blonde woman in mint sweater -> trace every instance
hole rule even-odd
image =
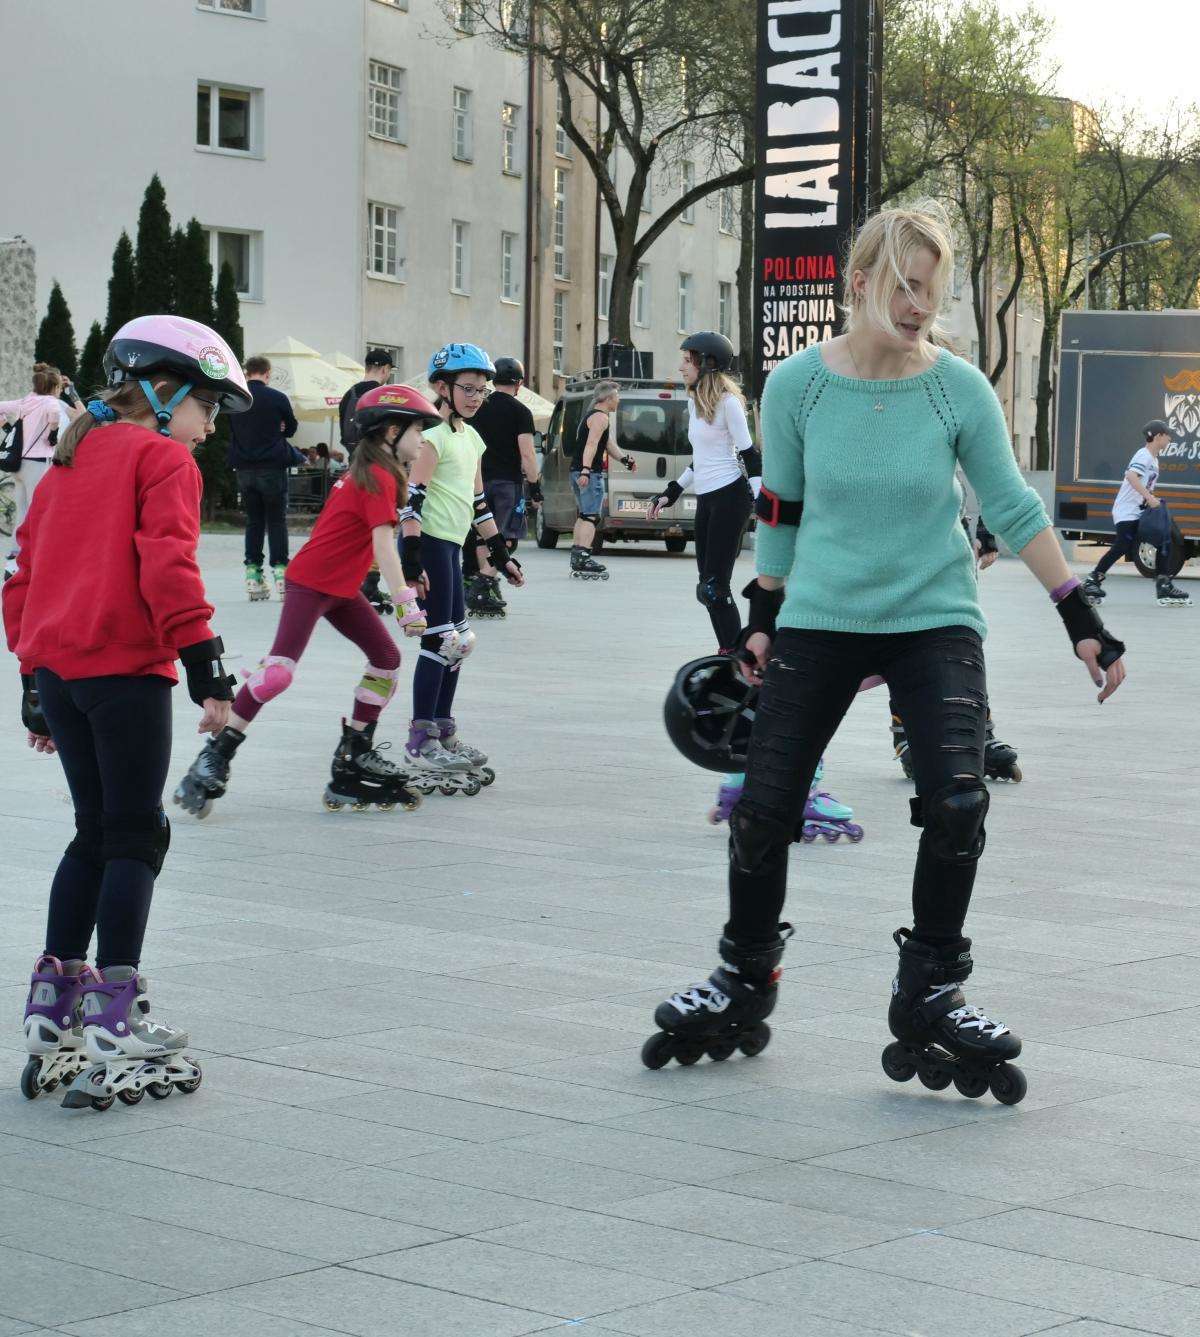
[[[987,627],[978,603],[972,549],[960,523],[955,468],[961,466],[979,498],[987,525],[1020,557],[1043,586],[1066,626],[1071,646],[1105,701],[1124,680],[1123,645],[1106,631],[1068,568],[1041,502],[1015,466],[1003,414],[985,376],[930,340],[953,262],[951,238],[937,207],[882,211],[861,228],[846,265],[846,333],[787,358],[768,377],[763,398],[763,488],[756,508],[760,519],[744,673],[761,686],[743,796],[731,816],[730,914],[720,944],[722,963],[709,978],[660,1004],[642,1058],[649,1066],[760,1051],[767,1042],[788,926],[780,922],[785,897],[788,849],[817,764],[864,679],[881,674],[908,727],[917,790],[912,821],[922,829],[912,890],[913,927],[894,934],[900,952],[888,1021],[897,1042],[883,1053],[887,1075],[979,1097],[990,1085],[997,1098],[1014,1104],[1026,1091],[1023,1075],[1007,1063],[1021,1051],[1019,1038],[962,996],[973,962],[963,926],[985,834],[988,793],[983,779],[986,691],[982,643]]]

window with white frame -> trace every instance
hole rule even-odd
[[[555,140],[555,152],[558,157],[570,158],[570,144],[565,127],[563,123],[565,107],[561,86],[556,91],[556,117]]]
[[[565,169],[555,167],[553,177],[553,230],[554,276],[559,279],[567,279],[569,275],[566,247],[567,237],[567,174]]]
[[[680,191],[682,197],[695,188],[696,183],[694,162],[685,159],[681,164],[681,186]],[[683,210],[681,216],[681,222],[689,224],[695,224],[695,207],[693,203]]]
[[[600,254],[597,281],[597,315],[599,319],[607,321],[609,309],[611,302],[611,290],[614,256],[607,254]]]
[[[521,169],[520,136],[520,107],[510,103],[503,103],[501,111],[502,151],[502,172],[513,175],[519,174]]]
[[[386,4],[397,9],[406,11],[408,8],[408,0],[377,0],[377,2]]]
[[[692,274],[684,272],[678,272],[678,308],[677,313],[678,333],[686,333],[691,329],[692,317]]]
[[[372,59],[369,63],[368,98],[368,128],[371,135],[399,143],[405,142],[406,132],[403,116],[404,71],[400,68]]]
[[[255,17],[260,16],[263,8],[263,0],[197,0],[199,7],[220,12]]]
[[[653,203],[653,178],[652,174],[649,170],[646,175],[641,205],[641,212],[648,213],[652,211]]]
[[[527,33],[525,0],[500,0],[498,12],[502,32],[510,38],[523,39]]]
[[[972,340],[970,346],[970,360],[972,365],[979,366],[979,345],[977,340]]]
[[[1036,396],[1040,378],[1040,355],[1033,355],[1031,363],[1031,383],[1030,390],[1031,396]]]
[[[381,340],[368,339],[366,345],[368,350],[382,350],[390,356],[392,361],[392,373],[389,383],[402,380],[404,373],[404,347],[393,345]]]
[[[728,235],[733,235],[735,230],[735,214],[734,191],[732,187],[725,187],[719,193],[719,232]]]
[[[634,286],[634,323],[640,327],[648,327],[650,322],[649,317],[649,300],[650,272],[648,264],[640,263],[637,267]]]
[[[459,31],[469,34],[475,33],[475,13],[471,0],[458,0],[455,24]]]
[[[404,278],[404,266],[405,262],[401,235],[402,209],[398,206],[371,201],[368,205],[368,272],[371,276],[400,280]]]
[[[565,340],[567,295],[565,291],[555,291],[553,303],[553,371],[558,374],[565,374]]]
[[[501,301],[517,303],[520,291],[519,272],[518,234],[501,231],[500,275]]]
[[[733,295],[731,282],[718,282],[718,332],[727,338],[731,338]]]
[[[454,87],[453,92],[452,135],[452,152],[454,159],[462,161],[472,161],[471,108],[472,95],[470,90]]]
[[[966,258],[961,251],[955,254],[951,288],[951,294],[954,299],[961,298],[966,279]]]
[[[469,292],[470,270],[470,226],[466,221],[454,220],[452,223],[451,288],[453,292],[465,294]]]
[[[196,146],[208,150],[251,155],[260,152],[259,124],[262,90],[232,87],[200,81],[197,86]]]
[[[1022,378],[1022,354],[1016,351],[1013,358],[1013,391],[1014,397],[1018,397],[1022,395],[1023,391]]]
[[[209,260],[213,270],[214,282],[218,279],[223,265],[228,263],[232,269],[238,296],[244,300],[262,300],[262,232],[205,226],[203,230],[209,247]]]

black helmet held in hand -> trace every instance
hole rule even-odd
[[[721,334],[710,331],[702,331],[689,335],[680,346],[681,350],[695,354],[701,372],[713,371],[730,372],[735,359],[735,353],[731,341]]]
[[[526,379],[524,366],[520,360],[512,357],[498,357],[495,362],[495,374],[493,378],[495,385],[513,385],[522,382]]]
[[[688,662],[678,672],[664,702],[664,722],[671,741],[688,760],[707,770],[719,772],[742,771],[745,767],[758,692],[758,688],[744,681],[732,657],[714,655]]]

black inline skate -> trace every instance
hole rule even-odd
[[[1161,576],[1156,579],[1156,601],[1159,606],[1170,607],[1186,607],[1191,606],[1192,601],[1188,593],[1174,583],[1173,579],[1169,576]]]
[[[376,569],[368,572],[361,587],[361,592],[381,616],[390,616],[394,611],[394,605],[387,591],[381,587],[381,572]]]
[[[1018,762],[1018,753],[1012,746],[996,739],[993,720],[989,709],[987,719],[984,760],[985,774],[988,779],[998,780],[1020,783],[1022,779],[1022,772]]]
[[[173,793],[173,802],[201,820],[208,815],[215,800],[225,794],[232,759],[237,749],[245,740],[245,734],[231,726],[225,726],[217,736],[208,741]]]
[[[465,584],[465,599],[467,611],[473,618],[486,619],[506,616],[506,605],[497,603],[490,580],[480,572],[468,578]]]
[[[764,1051],[772,1033],[765,1020],[775,1008],[781,974],[781,962],[787,938],[794,932],[790,924],[780,923],[775,941],[742,946],[725,936],[718,945],[723,962],[707,980],[669,998],[657,1007],[654,1020],[661,1030],[646,1040],[640,1055],[646,1067],[659,1070],[673,1058],[683,1066],[694,1064],[706,1053],[714,1061],[724,1061],[738,1049],[749,1058]]]
[[[1105,576],[1092,571],[1083,581],[1081,587],[1081,595],[1089,605],[1095,606],[1106,597],[1107,592],[1101,587]]]
[[[605,566],[597,562],[586,547],[576,545],[571,549],[570,560],[570,573],[572,578],[587,580],[609,580],[609,574]]]
[[[327,810],[333,812],[349,806],[355,811],[364,811],[373,804],[382,811],[389,811],[398,805],[407,811],[415,810],[421,803],[420,795],[407,787],[406,778],[401,770],[380,755],[380,751],[390,745],[382,742],[377,748],[373,741],[376,726],[374,721],[357,730],[343,719],[341,740],[333,758],[330,781],[322,799]]]
[[[968,938],[944,948],[917,941],[905,927],[892,935],[899,949],[899,967],[893,983],[888,1025],[896,1040],[882,1051],[883,1071],[894,1081],[907,1082],[915,1075],[926,1088],[940,1092],[952,1083],[961,1095],[975,1100],[989,1089],[999,1102],[1013,1106],[1023,1099],[1027,1090],[1026,1077],[1009,1062],[1021,1053],[1021,1041],[1007,1027],[988,1018],[980,1008],[967,1004],[959,985],[970,976],[973,966]]]

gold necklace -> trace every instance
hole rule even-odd
[[[863,377],[854,354],[849,335],[846,335],[846,346],[856,373],[860,380],[877,379]],[[916,349],[915,345],[910,351],[900,369],[899,373],[896,377],[883,379],[901,379]],[[885,411],[885,405],[882,399],[877,398],[873,406],[875,412],[880,413]]]

